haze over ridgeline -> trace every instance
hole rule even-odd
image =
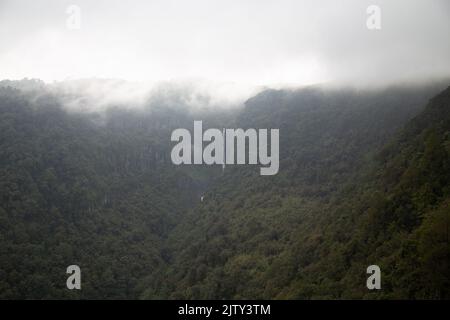
[[[195,0],[191,1],[94,1],[81,0],[74,3],[79,10],[79,28],[70,28],[70,19],[74,11],[70,9],[71,1],[48,1],[0,0],[0,79],[38,78],[48,82],[75,79],[105,78],[147,83],[144,87],[117,86],[117,81],[111,90],[103,85],[88,86],[84,83],[69,84],[70,88],[97,92],[103,90],[119,98],[141,97],[148,89],[148,83],[176,82],[190,86],[194,83],[206,90],[235,101],[255,94],[253,88],[308,85],[318,83],[360,86],[386,86],[392,83],[422,81],[450,76],[450,40],[450,3],[445,0],[419,1],[395,1],[381,0],[376,3],[380,10],[380,29],[371,30],[367,26],[369,1],[351,0],[344,3],[328,0],[319,2],[291,0],[273,1],[238,0],[222,1]]]
[[[244,101],[266,88],[262,87],[243,86],[232,83],[215,83],[210,81],[195,79],[188,81],[171,81],[151,82],[129,81],[121,79],[111,79],[91,78],[56,81],[47,83],[40,79],[30,79],[26,78],[21,80],[0,80],[0,87],[10,87],[21,90],[37,97],[47,94],[57,97],[62,106],[69,111],[96,112],[103,111],[109,108],[136,109],[150,108],[156,105],[160,107],[168,106],[173,107],[187,107],[194,110],[234,109],[243,105]]]

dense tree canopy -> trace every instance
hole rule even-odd
[[[248,100],[244,108],[230,111],[192,111],[177,103],[156,102],[143,109],[113,107],[101,113],[67,112],[58,94],[48,92],[42,83],[27,83],[25,89],[12,82],[0,85],[0,298],[226,298],[265,298],[288,299],[333,298],[449,298],[450,150],[450,87],[437,95],[439,86],[401,87],[375,91],[305,89],[297,90],[267,90]],[[194,120],[203,120],[207,127],[280,128],[280,172],[275,176],[260,176],[258,168],[249,166],[206,167],[173,165],[170,160],[170,134],[174,128],[191,128]],[[366,267],[373,263],[382,269],[382,290],[374,292],[366,289]],[[78,264],[82,270],[82,290],[66,290],[66,266]]]

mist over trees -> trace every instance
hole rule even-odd
[[[46,85],[38,80],[0,81],[0,298],[39,299],[45,298],[94,299],[216,298],[220,299],[262,298],[273,299],[356,298],[449,299],[449,263],[450,95],[449,82],[390,87],[376,90],[310,87],[288,90],[264,90],[234,108],[197,108],[212,105],[213,98],[178,87],[144,96],[139,102],[106,99],[101,109],[90,109],[100,101],[74,91]],[[280,128],[280,172],[274,176],[266,177],[258,175],[258,168],[245,166],[174,166],[170,159],[170,133],[177,128],[191,128],[194,120],[202,120],[206,128]],[[83,275],[82,290],[66,290],[66,267],[73,264],[80,265]],[[368,291],[365,285],[367,265],[378,264],[382,271],[382,290]],[[85,106],[83,113],[73,106]]]

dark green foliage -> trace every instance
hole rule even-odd
[[[39,83],[26,83],[34,92],[0,87],[0,298],[189,298],[270,298],[283,299],[368,298],[449,298],[449,269],[450,89],[445,90],[430,101],[424,110],[425,102],[437,92],[436,86],[388,89],[381,91],[324,90],[310,88],[294,91],[265,91],[249,100],[244,109],[230,112],[191,112],[178,105],[164,105],[164,100],[142,110],[127,111],[119,107],[100,114],[67,113],[61,106],[61,97],[46,93],[45,86]],[[170,160],[170,134],[176,127],[192,128],[194,120],[204,120],[204,127],[280,128],[280,172],[275,176],[260,176],[258,167],[227,166],[223,174],[220,167],[173,166]],[[78,264],[82,270],[82,291],[68,291],[65,286],[67,265]],[[375,292],[366,289],[366,267],[372,264],[380,265],[382,272],[382,290]]]
[[[394,133],[411,118],[419,100],[417,92],[399,92],[384,95],[353,93],[324,93],[316,90],[295,92],[267,92],[251,100],[240,120],[250,127],[280,127],[282,157],[279,174],[274,177],[262,177],[248,168],[231,169],[206,196],[206,202],[194,210],[171,234],[169,247],[176,258],[168,270],[161,270],[161,277],[169,279],[156,288],[149,289],[144,297],[157,297],[162,292],[165,298],[277,298],[281,299],[392,298],[449,298],[449,212],[448,208],[450,172],[449,147],[450,88],[437,97],[399,133]],[[382,272],[382,291],[372,292],[366,289],[366,267],[372,264],[380,265]],[[260,104],[265,113],[258,113]],[[389,140],[389,146],[381,148]]]
[[[160,251],[161,243],[180,215],[197,196],[197,183],[180,171],[174,171],[166,155],[171,145],[162,142],[163,137],[155,137],[157,131],[166,138],[170,133],[169,127],[163,133],[149,121],[146,126],[141,126],[144,115],[110,112],[104,125],[96,125],[88,117],[64,112],[52,96],[42,97],[35,104],[25,95],[14,89],[0,89],[0,129],[1,133],[0,150],[0,244],[0,298],[138,298],[140,280],[165,263]],[[66,267],[77,263],[82,269],[82,291],[70,291],[65,288]],[[169,121],[162,116],[157,121],[160,126]]]

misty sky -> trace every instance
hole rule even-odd
[[[40,78],[46,81],[94,77],[154,81],[195,78],[258,85],[290,84],[299,85],[321,82],[344,83],[381,83],[404,80],[416,80],[450,75],[450,0],[369,1],[361,0],[348,1],[250,0],[149,0],[145,1],[79,0],[66,1],[56,0],[0,0],[0,79]],[[367,6],[377,4],[381,10],[381,30],[369,30],[366,26]],[[73,3],[81,9],[81,30],[72,30],[67,27],[67,7]]]

